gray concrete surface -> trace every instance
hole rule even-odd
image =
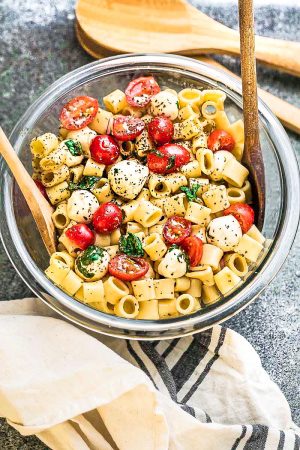
[[[56,79],[70,71],[93,60],[79,46],[74,35],[73,23],[74,15],[74,1],[68,0],[3,0],[0,4],[0,33],[2,40],[0,59],[1,72],[0,79],[2,97],[1,104],[1,124],[8,134],[25,109]],[[299,345],[300,237],[299,232],[287,261],[280,273],[264,293],[248,308],[236,317],[228,321],[227,325],[241,334],[251,342],[260,355],[263,364],[273,380],[278,383],[289,401],[295,422],[300,422],[299,394]],[[256,10],[256,27],[259,34],[285,39],[300,40],[300,4],[299,8],[284,6],[259,6]],[[266,69],[259,65],[258,78],[260,85],[267,90],[300,107],[300,82],[297,78]],[[31,295],[30,291],[18,277],[1,247],[0,252],[0,300],[20,298]],[[2,420],[0,424],[0,449],[41,450],[47,448],[35,437],[22,437]],[[200,5],[202,10],[221,22],[232,27],[237,28],[237,8],[233,6],[208,6],[209,2],[197,0],[192,3]],[[239,72],[239,64],[234,58],[218,58],[235,72]],[[299,160],[300,156],[300,137],[289,132],[290,137]],[[282,0],[283,5],[287,5],[286,1]]]

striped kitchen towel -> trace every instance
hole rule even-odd
[[[218,326],[199,334],[178,339],[152,342],[119,340],[107,337],[93,336],[58,318],[37,299],[24,299],[19,301],[1,302],[0,310],[0,415],[24,435],[35,434],[53,450],[230,450],[300,450],[299,428],[293,423],[288,404],[277,385],[273,383],[262,367],[259,357],[251,345],[241,336],[229,329]]]

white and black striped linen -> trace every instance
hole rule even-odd
[[[226,435],[226,446],[220,441],[219,450],[300,450],[300,440],[297,427],[292,424],[291,418],[287,416],[286,410],[290,411],[284,397],[262,368],[257,354],[246,340],[231,330],[219,326],[215,327],[200,334],[178,339],[151,342],[141,341],[120,341],[116,344],[109,342],[120,355],[143,370],[150,379],[158,391],[168,396],[185,411],[203,423],[215,430],[216,424],[222,426]],[[227,427],[233,442],[228,446]],[[279,428],[282,423],[288,424],[283,430]]]

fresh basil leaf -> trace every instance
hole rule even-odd
[[[182,192],[184,192],[188,200],[189,201],[193,201],[197,200],[197,194],[198,190],[201,186],[201,185],[196,183],[190,188],[183,186],[180,188]]]
[[[141,257],[144,255],[144,251],[142,246],[142,242],[139,237],[135,235],[132,233],[127,233],[129,234],[120,237],[119,242],[119,248],[120,252],[124,253],[130,256],[137,257]]]
[[[163,158],[167,155],[165,155],[157,149],[154,150],[150,152],[161,158]]]
[[[95,274],[89,271],[88,267],[92,262],[97,261],[103,258],[104,252],[102,248],[95,245],[90,245],[82,254],[77,257],[76,261],[76,265],[79,271],[87,278],[92,278]]]
[[[80,189],[85,190],[89,190],[93,187],[96,182],[100,180],[100,177],[92,176],[84,176],[79,183],[75,183],[71,182],[69,184],[69,188],[71,191],[74,190]]]
[[[82,147],[80,143],[80,142],[70,139],[65,141],[65,144],[70,152],[73,156],[78,156],[82,155],[83,151],[82,152]]]

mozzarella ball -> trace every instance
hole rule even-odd
[[[232,214],[227,216],[224,216],[213,219],[209,224],[206,231],[207,242],[221,248],[224,252],[233,250],[238,243],[242,236],[242,231],[239,223]]]
[[[178,117],[178,98],[172,92],[166,91],[162,91],[152,97],[150,102],[149,111],[153,116],[157,116],[162,115],[174,120]]]
[[[147,179],[149,173],[149,169],[145,166],[144,166],[136,160],[123,160],[113,165],[113,166],[108,173],[108,179],[110,183],[111,189],[118,195],[126,199],[132,200],[140,193]]]
[[[158,266],[157,270],[159,274],[166,278],[179,278],[185,275],[187,271],[187,265],[184,253],[179,249],[174,248],[168,251]]]
[[[93,281],[97,281],[104,277],[108,271],[108,267],[110,259],[109,253],[107,251],[100,247],[94,245],[89,247],[84,251],[79,254],[75,261],[75,270],[76,274],[84,280],[89,282]]]
[[[224,167],[227,162],[228,161],[234,157],[232,153],[224,150],[219,150],[221,151],[215,151],[213,157],[214,155],[215,168],[213,172],[211,173],[210,178],[215,181],[218,181],[222,179],[222,175]]]
[[[96,197],[90,192],[86,190],[77,190],[72,193],[71,197],[67,200],[67,213],[69,218],[79,223],[87,223],[91,222],[93,215],[98,208],[99,207],[99,203]]]

